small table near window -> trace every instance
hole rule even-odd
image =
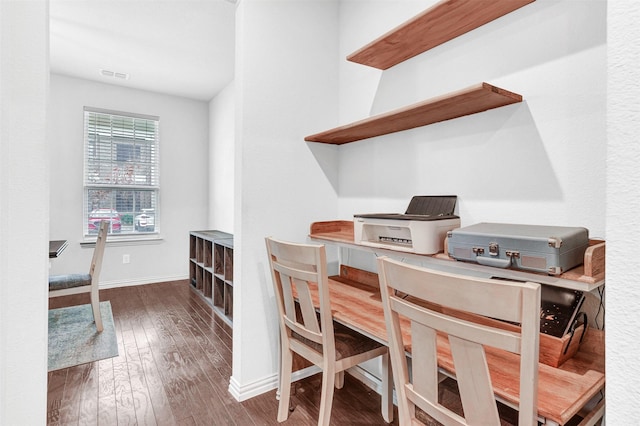
[[[57,258],[64,250],[67,246],[69,241],[65,240],[50,240],[49,243],[49,258]]]

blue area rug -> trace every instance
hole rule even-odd
[[[100,306],[104,328],[103,333],[97,333],[90,304],[62,308],[49,310],[48,325],[48,372],[99,360],[117,356],[118,348],[111,306],[109,301],[103,301]]]

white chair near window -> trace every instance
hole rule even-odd
[[[100,224],[89,272],[85,274],[75,274],[55,275],[49,276],[49,298],[86,293],[90,293],[92,309],[97,331],[102,333],[103,329],[103,324],[100,311],[99,288],[99,279],[109,226],[109,221],[103,220]]]
[[[416,406],[438,422],[447,425],[501,425],[485,354],[485,345],[520,355],[520,383],[513,383],[514,388],[519,390],[519,426],[537,425],[538,368],[540,305],[540,284],[528,282],[524,283],[464,276],[411,265],[380,256],[378,263],[380,286],[389,343],[389,349],[398,403],[400,425],[422,424],[416,417]],[[438,366],[438,336],[447,335],[455,370],[464,418],[440,404],[438,400],[439,371]],[[520,332],[510,331],[473,321],[474,315],[513,322],[521,324]],[[406,356],[407,342],[403,336],[400,317],[410,321],[411,357],[413,368],[410,375]],[[451,314],[460,311],[473,314],[464,317]]]

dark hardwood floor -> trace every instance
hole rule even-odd
[[[101,301],[111,301],[119,348],[118,357],[51,372],[48,376],[48,401],[47,424],[54,425],[277,425],[277,404],[275,390],[243,402],[237,402],[228,392],[232,358],[231,329],[213,313],[210,307],[189,288],[188,280],[112,289],[101,291]],[[331,423],[335,425],[385,425],[380,413],[380,396],[347,374],[344,388],[335,392]],[[321,375],[316,375],[296,383],[292,396],[290,418],[282,425],[316,425],[320,395]],[[90,302],[87,295],[50,299],[50,308]]]
[[[292,391],[290,416],[286,422],[278,423],[276,394],[274,390],[243,402],[236,401],[228,391],[232,359],[232,329],[214,314],[210,306],[191,290],[187,280],[103,290],[99,293],[101,301],[110,300],[117,334],[119,353],[116,357],[48,373],[48,400],[47,425],[231,425],[316,425],[320,400],[321,375],[317,374],[296,383]],[[381,415],[380,396],[347,373],[344,388],[335,390],[331,418],[331,425],[387,425]],[[455,381],[447,379],[441,384],[439,396],[443,404],[461,410]],[[50,309],[90,302],[88,294],[50,299]],[[502,426],[515,424],[515,412],[499,404]],[[393,408],[395,421],[391,425],[397,425],[397,408]],[[427,424],[436,424],[423,417]]]

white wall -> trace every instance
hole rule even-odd
[[[31,425],[46,424],[47,353],[47,282],[48,262],[47,253],[49,227],[48,178],[48,152],[46,132],[46,108],[49,67],[48,54],[48,10],[46,1],[12,2],[0,1],[0,425],[27,424]]]
[[[101,287],[148,283],[188,278],[189,231],[206,229],[208,212],[208,104],[204,102],[88,81],[54,74],[51,78],[51,107],[49,113],[49,131],[51,167],[50,177],[51,197],[51,239],[69,239],[69,246],[61,256],[52,262],[51,274],[81,272],[89,267],[92,248],[81,248],[83,203],[83,107],[88,106],[112,110],[160,116],[160,201],[161,241],[153,243],[116,244],[108,242],[101,277]],[[130,254],[130,264],[122,264],[122,254]]]
[[[612,425],[635,424],[640,416],[640,345],[639,332],[636,325],[640,316],[640,258],[634,254],[640,243],[640,190],[640,146],[638,139],[640,128],[640,71],[638,66],[640,55],[640,29],[637,24],[640,20],[640,3],[633,1],[611,1],[608,5],[608,45],[607,160],[607,228],[607,303],[606,366],[607,422]]]
[[[242,399],[275,387],[278,355],[278,329],[275,301],[267,265],[264,237],[271,235],[290,241],[305,241],[311,222],[336,218],[335,171],[337,167],[334,147],[317,147],[302,141],[318,120],[326,122],[335,120],[337,96],[337,3],[328,1],[270,1],[242,0],[237,8],[236,27],[237,58],[235,83],[237,116],[236,121],[235,186],[233,368],[230,389],[235,398]]]
[[[209,136],[210,140],[208,169],[209,173],[209,208],[208,229],[216,229],[233,234],[234,224],[234,172],[235,116],[236,112],[234,83],[231,82],[209,102]]]
[[[594,237],[605,237],[605,186],[606,2],[601,0],[583,1],[555,1],[538,0],[502,18],[384,71],[374,70],[363,65],[340,61],[341,95],[341,124],[397,108],[484,82],[521,94],[524,99],[522,103],[428,126],[340,146],[339,209],[341,218],[352,218],[352,214],[381,211],[404,212],[412,195],[458,194],[458,211],[463,226],[485,221],[577,226],[586,226]],[[424,9],[436,1],[418,2],[344,1],[341,6],[341,58],[416,13],[417,2]],[[357,89],[349,82],[359,81]]]

